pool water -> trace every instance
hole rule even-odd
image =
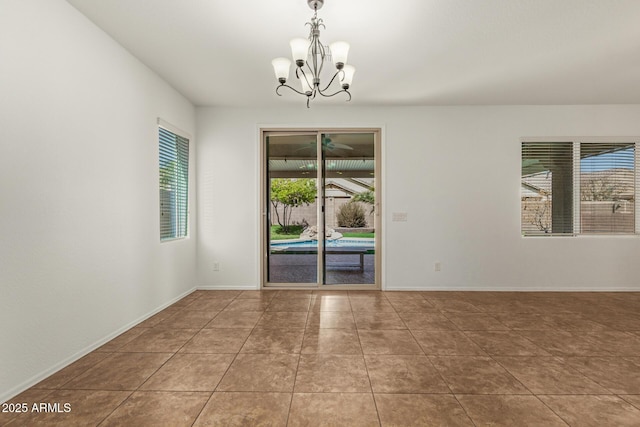
[[[330,240],[325,242],[325,247],[346,247],[369,248],[374,249],[374,239],[338,239],[336,240]],[[317,241],[277,241],[275,242],[271,242],[271,247],[284,248],[315,248],[319,245]]]

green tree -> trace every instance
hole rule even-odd
[[[371,205],[371,215],[374,211],[375,207],[375,195],[374,190],[375,189],[371,188],[355,195],[352,198],[352,200],[358,202],[362,202]]]
[[[271,180],[271,192],[270,199],[275,212],[278,224],[281,226],[283,232],[288,232],[293,208],[314,203],[316,195],[316,188],[315,179],[305,178],[301,179],[279,178],[275,178]],[[282,217],[279,210],[282,205]]]

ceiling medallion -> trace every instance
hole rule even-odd
[[[350,88],[355,70],[354,66],[346,65],[349,48],[349,44],[343,41],[334,42],[329,46],[324,46],[320,40],[320,27],[325,28],[322,19],[317,17],[317,11],[324,5],[324,0],[307,0],[308,5],[314,12],[310,22],[305,23],[311,27],[308,39],[297,38],[290,41],[292,56],[296,66],[295,74],[301,85],[301,90],[296,89],[286,83],[289,76],[291,61],[287,58],[282,57],[274,59],[272,63],[277,79],[280,84],[276,89],[276,93],[281,97],[280,89],[285,86],[297,93],[307,97],[307,107],[309,108],[310,100],[314,99],[318,94],[325,97],[331,97],[344,92],[348,95],[347,101],[351,100]],[[325,61],[332,61],[337,71],[333,75],[328,84],[322,90],[320,77]],[[331,94],[326,92],[335,90],[330,88],[336,79],[340,88]]]

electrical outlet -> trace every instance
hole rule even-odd
[[[220,266],[219,262],[214,262],[213,265],[213,271],[218,271],[220,270]]]
[[[437,272],[441,271],[441,266],[442,268],[441,262],[435,262],[434,266],[434,270]]]

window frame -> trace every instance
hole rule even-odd
[[[187,170],[186,193],[185,219],[186,223],[184,235],[180,234],[169,237],[162,237],[162,202],[160,192],[162,189],[160,185],[160,168],[158,162],[156,165],[157,169],[158,197],[159,239],[160,243],[182,240],[190,238],[191,224],[191,211],[190,207],[191,195],[191,159],[191,144],[192,138],[190,134],[160,118],[157,119],[156,136],[157,162],[160,158],[160,133],[162,129],[187,141]]]
[[[522,147],[524,143],[573,143],[573,165],[572,169],[573,179],[572,185],[573,189],[572,199],[573,215],[572,233],[525,234],[522,230],[522,183],[520,187],[519,196],[520,210],[520,232],[521,238],[542,237],[562,237],[599,238],[606,237],[627,238],[640,236],[640,202],[637,198],[640,194],[640,137],[618,136],[598,137],[547,137],[520,137],[519,152],[519,160],[521,166],[523,154]],[[634,233],[581,233],[581,189],[580,172],[581,168],[580,147],[582,143],[586,144],[621,143],[634,144]],[[520,182],[522,182],[522,170],[520,166]]]

